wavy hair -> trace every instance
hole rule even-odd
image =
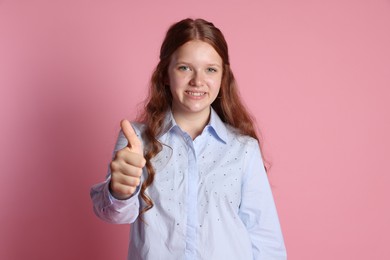
[[[169,82],[168,77],[168,68],[173,53],[184,44],[190,41],[195,40],[203,41],[209,44],[215,49],[222,59],[223,63],[223,70],[221,86],[218,96],[212,104],[213,108],[222,120],[224,122],[237,129],[241,134],[251,136],[259,141],[253,118],[251,117],[241,100],[233,73],[230,67],[227,43],[221,31],[210,22],[202,19],[194,19],[187,18],[172,25],[167,32],[160,50],[159,62],[152,75],[150,85],[149,92],[143,112],[139,115],[138,120],[145,124],[145,130],[143,136],[146,145],[145,150],[146,167],[148,175],[141,187],[141,196],[146,204],[145,208],[141,209],[140,215],[153,207],[153,200],[147,195],[145,191],[154,181],[155,171],[151,163],[151,159],[157,155],[162,149],[162,145],[157,139],[162,132],[165,117],[171,106],[172,102],[172,96],[169,86],[165,83]]]

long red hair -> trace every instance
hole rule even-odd
[[[146,143],[145,152],[146,166],[148,173],[146,180],[142,183],[141,190],[141,196],[147,206],[141,210],[141,214],[153,207],[153,200],[145,193],[146,189],[154,182],[155,171],[149,159],[155,156],[161,151],[162,145],[157,139],[163,128],[164,119],[172,104],[172,97],[169,86],[167,86],[168,78],[168,67],[170,63],[172,55],[177,49],[188,41],[197,40],[203,41],[211,45],[215,49],[222,59],[223,63],[223,73],[220,91],[217,98],[212,104],[213,108],[224,122],[236,128],[241,134],[250,136],[259,140],[253,119],[247,111],[240,98],[235,79],[230,67],[227,43],[221,31],[210,22],[202,19],[193,20],[188,18],[173,24],[169,29],[162,44],[160,52],[160,60],[152,75],[148,97],[145,103],[145,108],[138,119],[146,125],[145,131],[143,137]]]

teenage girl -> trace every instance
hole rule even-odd
[[[241,101],[229,61],[227,44],[221,31],[211,23],[201,19],[186,19],[170,26],[161,47],[160,60],[152,76],[149,94],[144,110],[137,123],[130,124],[127,120],[123,120],[106,181],[92,187],[91,194],[95,213],[102,219],[111,223],[132,224],[129,245],[128,259],[170,260],[175,259],[235,260],[256,259],[286,259],[286,252],[275,205],[263,162],[255,127],[251,117]]]

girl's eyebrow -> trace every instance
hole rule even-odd
[[[184,61],[179,60],[175,62],[176,65],[179,64],[193,65],[192,63]],[[216,63],[209,63],[211,64],[206,64],[206,66],[212,66],[219,67],[221,68],[222,66],[220,64]]]
[[[208,64],[208,66],[223,67],[221,65],[216,63],[211,63],[213,64]]]
[[[179,64],[184,64],[191,65],[191,63],[183,61],[182,61],[179,60],[174,63]]]

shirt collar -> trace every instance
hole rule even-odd
[[[217,138],[219,139],[226,144],[227,140],[227,129],[225,124],[213,108],[211,108],[211,112],[209,124],[206,127],[209,131],[211,133]]]
[[[226,144],[227,138],[227,129],[225,124],[213,108],[211,108],[210,119],[204,130],[205,131],[207,131],[215,137],[221,141]],[[164,135],[171,130],[176,127],[179,127],[176,122],[174,118],[171,110],[169,110],[166,115],[163,126],[163,129],[161,133],[160,137]]]

